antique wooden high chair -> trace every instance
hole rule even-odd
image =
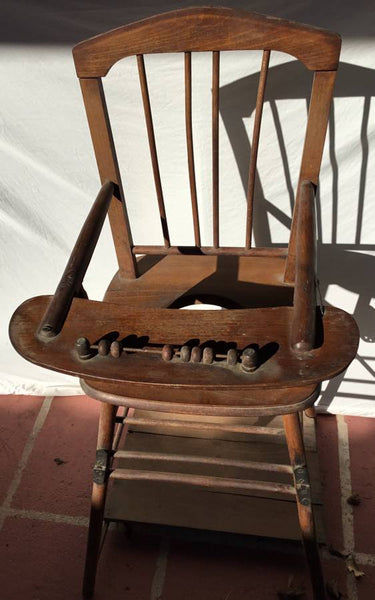
[[[105,33],[77,45],[73,50],[102,184],[98,196],[83,227],[54,296],[40,296],[24,302],[14,314],[10,327],[11,340],[19,353],[36,364],[80,377],[84,392],[101,402],[101,408],[83,595],[88,598],[93,594],[108,479],[150,480],[172,485],[209,487],[235,493],[245,490],[273,491],[295,497],[315,598],[326,597],[314,527],[309,481],[299,414],[313,405],[321,383],[343,371],[355,356],[359,333],[352,317],[334,307],[320,308],[316,300],[314,200],[340,49],[340,38],[335,34],[308,26],[228,8],[190,8],[163,14]],[[247,464],[253,469],[273,469],[293,476],[294,485],[236,478],[144,470],[112,468],[112,446],[118,406],[196,416],[197,428],[201,416],[225,416],[282,415],[291,465]],[[286,52],[300,60],[314,75],[297,195],[288,248],[252,247],[253,202],[258,144],[270,51]],[[244,247],[221,247],[219,236],[219,56],[223,50],[263,50],[252,139],[247,198],[246,240]],[[137,61],[164,246],[138,246],[133,244],[101,79],[118,60],[133,55]],[[186,140],[195,243],[193,247],[171,246],[163,195],[144,60],[144,53],[184,52],[185,80]],[[191,52],[212,51],[212,120],[213,244],[207,248],[201,244],[193,150]],[[81,285],[108,211],[119,267],[102,302],[90,301]],[[177,309],[196,301],[216,303],[230,310],[183,311]],[[242,427],[243,432],[260,432],[263,427]],[[137,420],[125,415],[125,424]]]

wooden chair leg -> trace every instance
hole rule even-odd
[[[306,409],[305,408],[304,414],[309,418],[316,418],[316,413],[315,408],[316,407],[312,406]]]
[[[93,472],[93,483],[91,507],[88,536],[85,567],[82,594],[84,598],[91,598],[94,592],[95,580],[101,541],[104,511],[112,448],[117,407],[106,403],[102,403],[100,412],[98,436],[96,457],[96,461]]]
[[[293,473],[297,496],[297,504],[299,521],[305,550],[311,578],[314,600],[326,600],[324,579],[321,564],[316,536],[312,507],[310,486],[305,454],[302,432],[298,413],[283,415],[284,426],[290,459],[293,469]]]

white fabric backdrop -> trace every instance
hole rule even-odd
[[[3,2],[0,30],[3,42],[0,63],[2,85],[0,150],[2,167],[0,200],[1,220],[1,310],[3,322],[0,339],[0,393],[79,394],[78,380],[31,365],[16,354],[8,341],[7,324],[15,308],[28,297],[53,292],[84,219],[98,190],[99,182],[80,91],[71,54],[72,45],[92,35],[162,11],[188,6],[189,2],[95,2],[66,2],[63,6],[55,0],[51,2]],[[319,255],[321,288],[326,301],[354,314],[362,332],[358,357],[343,375],[327,385],[319,404],[322,411],[375,416],[373,395],[375,352],[374,287],[375,217],[375,104],[375,11],[371,2],[342,3],[258,0],[252,3],[234,1],[231,5],[330,28],[343,34],[343,47],[333,109],[322,166],[318,210]],[[299,166],[311,75],[286,54],[272,53],[259,154],[255,238],[257,245],[286,242]],[[239,245],[244,241],[245,185],[252,120],[260,61],[260,53],[223,53],[220,77],[221,242],[226,245]],[[157,209],[135,62],[130,58],[115,64],[104,83],[136,243],[160,243],[161,235],[157,223]],[[146,61],[166,207],[174,242],[192,244],[192,230],[184,133],[183,67],[182,56],[147,56]],[[210,55],[193,55],[193,109],[198,193],[204,243],[210,243],[210,200],[211,182],[210,159]],[[117,266],[109,232],[106,225],[84,284],[91,298],[100,299]]]

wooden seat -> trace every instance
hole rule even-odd
[[[286,252],[282,249],[279,256],[259,256],[253,257],[229,255],[205,255],[173,254],[166,256],[156,256],[146,255],[137,263],[138,275],[136,280],[124,279],[119,272],[112,281],[105,295],[105,301],[118,302],[127,307],[136,306],[146,307],[177,308],[196,303],[216,304],[225,308],[251,308],[271,306],[291,306],[293,302],[293,286],[284,282]]]
[[[12,317],[10,332],[12,343],[21,355],[38,365],[79,376],[85,392],[102,402],[101,408],[83,594],[87,598],[93,595],[108,478],[156,481],[171,485],[218,488],[232,493],[270,491],[295,497],[315,600],[326,598],[316,539],[309,481],[299,413],[314,404],[321,382],[342,372],[354,358],[358,343],[358,330],[352,317],[339,309],[318,306],[315,266],[315,195],[340,49],[340,37],[327,31],[233,9],[208,7],[178,10],[122,27],[78,44],[73,50],[102,185],[54,295],[34,298],[21,305]],[[270,469],[292,476],[291,484],[199,475],[180,472],[111,468],[117,407],[126,407],[124,416],[116,419],[129,427],[137,420],[129,411],[135,408],[197,416],[194,426],[218,430],[218,424],[199,423],[199,416],[244,417],[255,415],[282,415],[291,465],[250,465],[252,470]],[[255,176],[262,115],[270,55],[273,49],[297,57],[314,76],[294,212],[288,248],[254,248],[252,241]],[[220,242],[219,160],[220,54],[222,50],[263,50],[250,153],[244,247],[223,247]],[[162,245],[137,245],[133,242],[102,82],[112,65],[126,56],[136,57],[163,241]],[[144,53],[184,52],[185,96],[185,131],[194,241],[194,246],[172,245],[160,171]],[[192,53],[212,51],[212,115],[212,244],[203,247],[197,197],[192,120]],[[119,266],[102,302],[88,300],[82,282],[108,212]],[[226,310],[180,310],[189,304],[212,303]],[[243,433],[265,434],[265,427],[235,425]],[[182,425],[171,418],[168,426],[178,429]],[[157,418],[147,420],[153,426]],[[164,455],[157,453],[159,463]]]

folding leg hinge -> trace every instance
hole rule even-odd
[[[111,451],[104,449],[98,449],[96,452],[96,460],[95,464],[93,468],[93,482],[97,484],[102,485],[106,482],[110,472],[109,463],[112,453]]]
[[[295,485],[298,501],[301,505],[306,506],[311,506],[311,490],[309,480],[308,470],[306,465],[298,465],[294,467],[294,475]]]

